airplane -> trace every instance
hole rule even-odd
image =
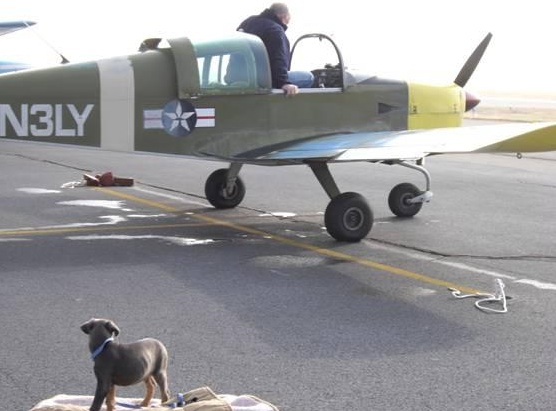
[[[26,28],[31,27],[37,23],[30,21],[11,21],[9,22],[0,22],[0,36],[20,30]],[[22,62],[8,61],[0,61],[0,74],[8,72],[22,70],[26,69],[31,68],[30,64]]]
[[[214,208],[226,209],[238,206],[244,198],[245,186],[239,174],[244,164],[267,166],[307,165],[331,200],[324,213],[324,223],[329,235],[338,241],[357,242],[368,236],[373,224],[373,211],[360,193],[340,191],[329,168],[330,163],[362,162],[403,166],[421,173],[425,180],[424,190],[410,183],[397,184],[389,193],[388,203],[393,214],[401,218],[414,217],[431,198],[431,177],[424,164],[425,157],[438,154],[549,151],[556,150],[556,123],[530,123],[461,127],[464,113],[480,102],[464,89],[490,42],[492,34],[488,33],[469,57],[453,81],[446,85],[431,85],[358,74],[347,69],[339,48],[328,35],[317,33],[304,35],[294,43],[292,57],[300,41],[330,41],[339,61],[313,69],[315,83],[313,88],[301,89],[298,95],[286,97],[281,90],[272,90],[267,50],[258,37],[243,33],[235,33],[224,38],[194,41],[186,37],[165,40],[158,38],[145,39],[136,53],[99,60],[0,75],[0,137],[19,140],[69,144],[126,152],[145,152],[187,156],[225,162],[229,165],[210,174],[205,183],[205,197]],[[227,66],[241,63],[240,78],[231,76]]]

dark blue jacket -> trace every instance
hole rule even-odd
[[[256,35],[261,38],[266,47],[270,62],[272,81],[272,88],[280,88],[285,84],[289,84],[288,77],[288,73],[290,61],[290,44],[285,32],[287,28],[270,9],[266,9],[261,14],[252,16],[243,21],[237,30]]]

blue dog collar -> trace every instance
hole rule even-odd
[[[91,353],[91,357],[93,361],[103,352],[107,344],[115,340],[114,339],[113,337],[109,337],[94,351]]]

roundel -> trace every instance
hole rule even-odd
[[[162,123],[165,130],[170,135],[178,137],[185,137],[194,131],[197,121],[197,116],[195,108],[188,100],[173,100],[165,105],[162,114]]]

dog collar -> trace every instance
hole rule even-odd
[[[107,344],[115,340],[114,339],[113,337],[109,337],[95,350],[91,353],[91,357],[93,361],[103,352]]]

